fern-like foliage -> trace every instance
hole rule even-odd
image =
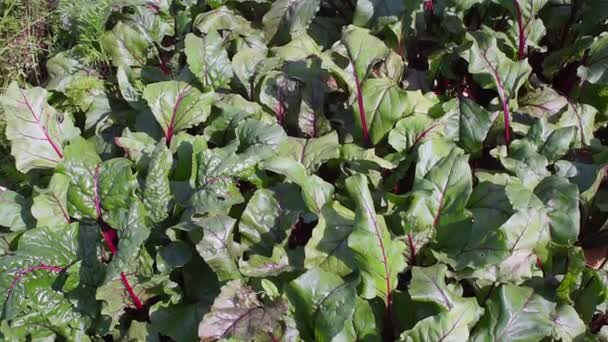
[[[56,13],[57,26],[59,29],[59,33],[56,37],[56,49],[63,49],[72,48],[75,53],[82,56],[84,62],[91,65],[99,63],[103,63],[108,60],[108,56],[100,44],[101,37],[105,31],[106,23],[112,12],[115,0],[59,0],[57,4]]]

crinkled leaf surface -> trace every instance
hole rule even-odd
[[[36,168],[54,168],[64,158],[64,144],[80,132],[74,125],[71,116],[62,114],[47,103],[47,91],[42,88],[21,89],[15,81],[9,87],[4,95],[0,98],[5,114],[7,124],[6,131],[6,136],[11,142],[11,153],[16,158],[16,168],[25,173]]]

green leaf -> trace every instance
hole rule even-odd
[[[309,210],[314,213],[319,213],[326,202],[330,201],[333,197],[334,189],[333,185],[326,182],[323,179],[316,175],[309,176],[304,166],[298,162],[289,158],[279,157],[275,157],[265,162],[263,167],[267,170],[286,176],[286,179],[298,185],[302,190],[302,197]]]
[[[516,96],[519,89],[525,82],[528,78],[531,72],[531,68],[526,60],[515,62],[510,59],[498,48],[496,39],[486,31],[475,31],[467,33],[466,39],[470,46],[467,50],[462,53],[462,57],[469,62],[468,71],[474,75],[482,87],[497,90],[501,99],[507,100]]]
[[[5,113],[6,123],[6,136],[11,142],[11,154],[15,157],[17,169],[24,173],[37,168],[54,168],[64,157],[64,144],[75,136],[79,136],[79,130],[74,126],[71,116],[62,114],[47,103],[47,91],[39,87],[28,89],[20,89],[16,82],[12,82],[0,100]]]
[[[320,0],[301,1],[283,0],[279,0],[272,3],[270,9],[264,16],[262,20],[265,36],[268,41],[274,41],[280,43],[286,42],[291,38],[306,32],[308,26],[316,15],[320,6]]]
[[[304,139],[300,138],[289,137],[284,144],[280,147],[279,154],[288,156],[304,165],[307,171],[310,173],[317,171],[321,165],[330,160],[340,158],[340,146],[337,132],[333,131],[332,132],[321,137]]]
[[[348,238],[353,229],[355,214],[335,200],[324,206],[321,210],[318,222],[312,232],[312,236],[305,247],[305,265],[308,270],[317,267],[322,270],[335,273],[340,276],[345,276],[351,273],[355,267],[352,250],[348,248]]]
[[[190,70],[195,74],[203,86],[217,89],[227,87],[233,75],[233,69],[227,52],[223,46],[224,42],[217,31],[211,31],[203,37],[200,38],[191,33],[185,36],[185,52]]]
[[[240,278],[240,273],[236,261],[241,255],[240,247],[238,243],[234,241],[234,231],[236,220],[228,216],[222,215],[213,216],[194,220],[193,223],[202,228],[203,234],[202,240],[198,242],[196,246],[197,250],[201,256],[209,266],[217,274],[219,281],[225,281]]]
[[[594,84],[608,84],[608,33],[604,33],[594,39],[590,47],[589,54],[585,59],[585,64],[578,68],[577,75],[587,82]]]
[[[472,341],[498,340],[521,341],[537,341],[552,334],[553,326],[550,316],[556,306],[539,295],[531,288],[508,285],[503,285],[494,292],[486,306],[486,311],[473,333]]]
[[[295,317],[302,338],[320,341],[331,341],[343,328],[346,321],[350,321],[355,309],[356,287],[358,283],[358,278],[351,279],[345,281],[335,274],[317,269],[313,269],[308,271],[289,283],[286,289],[287,297],[295,309]]]
[[[71,302],[61,288],[65,283],[65,278],[61,273],[65,272],[70,273],[74,271],[69,268],[79,259],[79,224],[72,224],[61,229],[37,228],[25,232],[19,239],[19,249],[10,256],[4,256],[0,261],[0,289],[6,296],[3,300],[2,320],[16,327],[23,324],[51,326],[57,335],[68,339],[79,330],[85,329],[91,323],[76,308],[76,304]],[[93,243],[92,240],[85,243]],[[33,331],[30,326],[29,331]]]
[[[0,226],[6,227],[13,231],[22,231],[31,227],[35,224],[34,219],[28,209],[30,205],[29,201],[21,195],[10,190],[0,189]]]
[[[509,152],[507,157],[505,150],[500,150],[500,160],[504,167],[515,174],[520,179],[524,186],[530,188],[534,188],[541,180],[550,175],[549,171],[547,170],[548,162],[547,158],[536,151],[537,149],[535,145],[529,140],[526,139],[522,140],[515,140],[509,147]]]
[[[394,81],[386,78],[380,79],[370,79],[362,83],[362,93],[364,104],[364,110],[366,118],[366,122],[370,125],[370,137],[373,144],[377,144],[392,128],[395,123],[406,114],[409,105],[408,93],[400,88]],[[360,128],[363,125],[360,121],[361,114],[358,106],[354,106],[355,121]]]
[[[521,55],[518,56],[522,58],[527,54],[529,47],[538,48],[541,40],[546,35],[546,30],[542,20],[537,18],[539,13],[548,1],[544,0],[539,1],[535,0],[518,0],[514,1],[506,0],[498,0],[497,2],[509,10],[512,20],[512,22],[506,34],[508,42],[514,52],[514,55],[519,55],[518,50],[521,49]]]
[[[478,321],[483,311],[474,300],[468,299],[446,312],[423,319],[416,324],[414,328],[403,333],[399,341],[415,342],[434,341],[451,341],[453,342],[469,340],[470,330],[473,325]]]
[[[286,304],[279,302],[265,305],[260,302],[254,291],[239,280],[232,280],[222,287],[221,293],[215,300],[209,312],[203,318],[199,325],[198,334],[201,341],[213,341],[226,338],[233,338],[239,340],[255,340],[260,337],[266,338],[277,329],[287,309]]]
[[[518,112],[524,113],[536,118],[550,117],[560,112],[568,103],[567,99],[556,92],[556,91],[549,87],[541,87],[529,92],[518,99],[519,105]]]
[[[441,264],[437,264],[433,266],[424,268],[415,266],[412,269],[412,279],[409,285],[409,293],[413,301],[428,302],[435,303],[440,306],[442,310],[449,311],[455,306],[452,292],[447,287],[445,280],[447,270],[447,266]]]
[[[302,260],[301,255],[298,251],[292,252],[287,250],[279,245],[275,245],[272,251],[272,255],[269,257],[262,255],[253,255],[247,260],[241,259],[239,262],[239,268],[242,274],[248,277],[262,278],[263,277],[275,277],[286,272],[293,272],[301,269]]]
[[[150,234],[150,228],[147,221],[148,220],[147,213],[143,204],[136,199],[130,205],[126,205],[114,211],[111,216],[106,218],[107,222],[112,228],[116,229],[119,240],[117,247],[118,251],[113,256],[106,273],[106,282],[117,277],[120,273],[125,271],[129,266],[134,264],[139,256],[139,250]]]
[[[173,204],[173,196],[171,192],[169,177],[173,163],[173,156],[168,148],[160,143],[151,154],[151,158],[148,169],[142,195],[143,199],[143,203],[147,210],[153,222],[161,222],[169,216],[170,210]]]
[[[101,160],[96,151],[95,145],[81,138],[77,138],[65,149],[65,159],[62,164],[58,167],[58,171],[65,175],[69,178],[70,182],[67,195],[69,215],[77,218],[88,217],[96,219],[98,216],[95,205],[96,189],[96,171],[101,162]]]
[[[146,65],[148,53],[151,43],[139,32],[129,25],[119,21],[111,31],[107,31],[101,38],[101,44],[104,50],[108,51],[112,58],[113,66],[138,66],[142,67]]]
[[[458,216],[464,211],[466,202],[472,191],[472,178],[467,155],[462,154],[458,149],[452,149],[451,153],[435,162],[428,158],[436,158],[419,150],[419,160],[416,166],[416,175],[413,188],[413,199],[407,214],[417,219],[420,224],[434,227],[439,229],[444,223],[449,224],[451,216]],[[426,168],[432,165],[430,169]]]
[[[546,221],[546,217],[544,212],[538,209],[529,208],[517,212],[499,228],[506,241],[506,248],[504,251],[504,259],[499,263],[482,268],[471,270],[470,277],[494,282],[520,284],[538,274],[536,266],[538,257],[546,255],[550,237]]]
[[[495,116],[484,108],[468,98],[458,98],[444,104],[443,108],[447,116],[454,115],[457,119],[458,125],[453,125],[446,123],[445,127],[446,135],[455,137],[455,139],[462,148],[469,153],[473,154],[477,154],[481,151],[483,143],[490,129],[494,122]]]
[[[442,311],[435,315],[423,319],[417,322],[412,329],[404,332],[401,336],[401,341],[424,341],[429,338],[440,341],[455,341],[468,340],[470,330],[480,318],[483,312],[474,298],[462,298],[460,294],[463,290],[458,286],[448,285],[445,281],[447,266],[439,264],[429,267],[412,267],[412,280],[409,287],[409,291],[412,301],[436,303]]]
[[[236,77],[237,77],[241,84],[245,89],[250,99],[253,99],[253,89],[254,77],[256,73],[258,64],[262,62],[267,56],[267,48],[251,48],[247,47],[239,50],[232,58],[232,68]]]
[[[431,118],[426,115],[417,115],[415,114],[402,119],[397,122],[394,128],[390,131],[388,139],[389,144],[398,152],[404,152],[413,148],[418,144],[424,141],[428,137],[432,136],[437,130],[438,124]]]
[[[172,81],[163,82],[148,84],[144,90],[143,96],[146,100],[156,119],[162,128],[169,146],[175,133],[182,131],[195,126],[205,121],[210,114],[211,106],[215,98],[214,94],[209,92],[203,93],[193,86],[184,82]]]
[[[363,0],[361,1],[357,1],[355,11],[353,15],[353,24],[358,26],[371,27],[375,28],[378,26],[385,25],[388,23],[396,22],[401,17],[407,6],[403,1],[393,0]]]
[[[69,178],[62,174],[56,172],[52,177],[46,190],[37,189],[37,194],[34,198],[31,210],[32,214],[37,220],[37,226],[47,226],[51,227],[72,223],[68,213],[67,196],[69,185]],[[5,215],[0,215],[1,218]]]
[[[594,130],[595,120],[597,113],[597,109],[587,104],[569,103],[566,110],[562,115],[558,123],[559,127],[576,126],[578,131],[576,137],[574,146],[577,147],[590,145]]]
[[[161,334],[169,337],[177,341],[197,341],[197,326],[206,311],[206,306],[199,304],[170,304],[161,302],[154,305],[150,310],[150,324]]]
[[[535,195],[544,203],[548,210],[548,215],[550,222],[552,242],[558,244],[569,245],[575,242],[578,238],[580,227],[579,194],[577,186],[569,182],[564,178],[556,176],[551,176],[543,180],[534,190]]]
[[[280,184],[272,188],[257,190],[248,202],[239,222],[239,231],[241,235],[241,240],[244,245],[262,253],[268,255],[274,245],[280,243],[287,237],[287,233],[297,221],[300,214],[304,207],[304,204],[298,192],[297,187],[289,184]]]
[[[553,131],[548,137],[544,144],[540,147],[539,152],[545,156],[546,156],[549,161],[552,162],[556,161],[565,155],[568,151],[573,140],[574,140],[577,130],[576,126],[571,126],[567,127],[561,127]]]
[[[367,179],[362,175],[355,175],[346,179],[345,184],[349,195],[355,200],[356,208],[353,232],[348,237],[348,246],[353,250],[355,263],[361,272],[362,280],[361,296],[368,299],[379,297],[388,305],[391,293],[397,286],[397,275],[407,266],[404,256],[405,246],[402,242],[393,240],[382,216],[376,214],[371,194],[368,187]]]
[[[571,341],[576,341],[582,339],[587,329],[584,323],[574,308],[569,305],[562,304],[557,306],[555,310],[551,315],[551,319],[553,322],[553,338],[566,342]]]
[[[383,42],[369,33],[370,31],[350,25],[344,30],[341,41],[345,47],[347,56],[351,63],[354,70],[353,71],[361,84],[365,79],[372,65],[376,62],[387,56],[389,52],[387,48]]]

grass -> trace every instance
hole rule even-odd
[[[42,84],[44,78],[44,64],[52,46],[51,26],[53,11],[53,5],[51,0],[0,0],[0,92],[1,94],[11,81],[15,80],[21,83],[28,83],[34,85]],[[10,145],[5,136],[6,123],[0,106],[0,185],[16,190],[22,190],[29,177],[18,172],[14,166],[14,160],[10,154]]]

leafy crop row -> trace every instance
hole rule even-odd
[[[16,168],[28,176],[32,193],[0,187],[0,248],[1,340],[136,341],[542,341],[608,340],[608,257],[606,169],[608,162],[608,3],[604,0],[212,0],[103,0],[82,7],[64,7],[63,23],[73,40],[47,61],[44,87],[12,83],[0,99]]]

